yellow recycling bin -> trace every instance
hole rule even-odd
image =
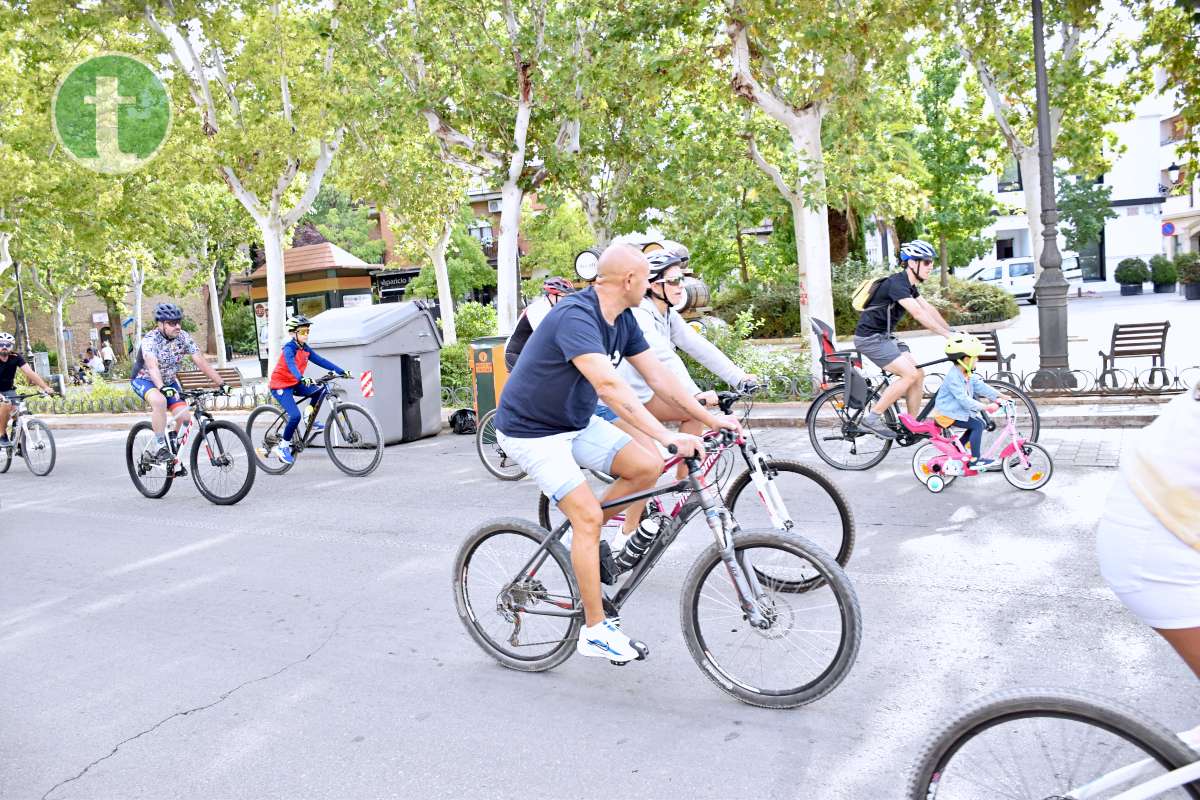
[[[470,347],[470,363],[473,380],[474,405],[477,419],[481,419],[487,413],[497,407],[503,386],[509,377],[504,355],[507,337],[501,336],[491,336],[472,340]]]

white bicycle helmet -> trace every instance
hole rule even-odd
[[[0,346],[6,346],[10,349],[15,347],[15,339],[13,335],[7,332],[0,332]]]
[[[902,244],[900,248],[900,258],[901,262],[905,262],[909,260],[928,260],[932,261],[936,259],[936,252],[931,244],[921,240],[914,240],[909,242]]]

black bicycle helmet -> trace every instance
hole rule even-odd
[[[184,313],[181,307],[173,303],[160,303],[155,306],[154,315],[156,322],[169,321],[179,321],[183,319]]]
[[[294,331],[302,327],[311,327],[311,322],[305,315],[293,315],[286,321],[285,326],[288,331]]]

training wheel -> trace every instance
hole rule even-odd
[[[926,486],[931,493],[940,493],[945,486],[944,480],[941,476],[935,475],[930,477],[926,483]]]

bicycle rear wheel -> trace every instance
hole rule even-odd
[[[912,800],[993,800],[998,797],[1029,798],[1077,797],[1081,788],[1123,767],[1148,759],[1147,772],[1116,779],[1106,789],[1093,785],[1088,798],[1111,798],[1143,781],[1195,761],[1198,756],[1169,731],[1128,706],[1083,691],[1038,689],[1006,691],[987,696],[953,717],[926,746],[911,776],[907,796]],[[1157,797],[1200,799],[1200,787],[1195,783]]]
[[[686,577],[681,598],[681,623],[689,651],[702,672],[723,691],[747,704],[770,708],[791,708],[810,703],[828,694],[846,677],[856,658],[862,635],[861,615],[855,592],[846,575],[831,557],[796,535],[761,530],[741,532],[734,537],[734,550],[744,573],[787,574],[791,571],[818,574],[821,585],[799,596],[768,580],[761,580],[758,608],[770,625],[765,629],[755,628],[747,619],[715,543],[701,554]]]
[[[727,489],[725,505],[744,529],[772,529],[799,534],[833,556],[843,569],[849,561],[855,542],[854,518],[847,499],[828,476],[816,469],[792,460],[770,459],[766,464],[769,476],[769,485],[778,493],[785,516],[779,525],[774,524],[765,499],[760,496],[748,468],[736,478]],[[782,575],[771,576],[781,591],[801,592],[814,587],[819,576],[815,572],[806,579],[788,580]]]
[[[31,473],[37,476],[47,476],[52,470],[56,461],[56,448],[53,436],[49,428],[42,421],[35,419],[27,419],[25,430],[22,441],[22,454]]]
[[[368,475],[377,468],[382,458],[384,446],[380,428],[373,416],[362,406],[352,403],[339,403],[336,410],[326,422],[324,441],[329,457],[340,470],[350,476],[361,477]]]
[[[246,433],[231,422],[224,420],[215,420],[206,424],[201,435],[193,442],[190,454],[190,466],[194,482],[203,496],[216,505],[232,505],[243,499],[253,486],[256,469],[252,446]]]
[[[886,457],[892,445],[892,440],[881,438],[870,432],[855,425],[848,420],[849,411],[843,403],[844,387],[839,384],[820,394],[813,402],[807,416],[807,428],[811,444],[819,457],[832,467],[842,470],[865,470],[875,466]],[[883,416],[883,420],[888,426],[896,424],[894,412],[889,408]]]
[[[476,449],[481,461],[487,470],[498,479],[506,481],[515,481],[525,477],[526,473],[512,457],[507,455],[497,440],[495,422],[496,408],[485,414],[478,424],[476,434]]]
[[[270,474],[277,475],[287,472],[295,464],[288,464],[280,461],[271,454],[271,450],[282,441],[282,433],[287,421],[286,413],[274,405],[263,405],[255,408],[248,417],[246,424],[246,430],[258,468]]]
[[[143,420],[132,427],[127,437],[125,452],[128,472],[135,485],[144,496],[153,499],[162,498],[169,490],[174,478],[171,462],[160,462],[150,457],[148,451],[155,436],[150,422]]]
[[[486,522],[471,533],[461,547],[456,558],[452,583],[457,611],[469,634],[483,650],[505,666],[515,670],[533,672],[549,670],[565,661],[575,651],[582,619],[578,588],[568,552],[556,541],[528,570],[523,568],[550,533],[522,519],[503,518]],[[545,610],[562,612],[565,616],[551,616],[536,613]]]
[[[945,463],[942,452],[932,443],[927,442],[917,447],[912,460],[912,468],[914,475],[923,485],[927,484],[930,477],[937,474],[943,478],[943,487],[948,487],[958,476],[945,474],[941,465]],[[937,471],[933,467],[933,462],[941,458]]]
[[[990,379],[985,381],[990,387],[1014,400],[1016,415],[1016,429],[1026,441],[1036,442],[1040,434],[1040,416],[1033,400],[1020,388],[1006,381]],[[994,443],[1005,435],[1004,415],[1000,415],[995,421],[994,431],[984,431],[981,447],[981,454],[986,454]]]

